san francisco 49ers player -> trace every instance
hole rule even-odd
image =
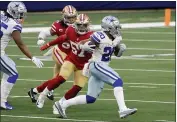
[[[42,46],[45,42],[46,37],[57,35],[58,37],[64,34],[69,25],[71,25],[75,22],[77,15],[77,10],[72,5],[68,5],[64,7],[62,12],[63,16],[63,19],[59,21],[56,21],[54,22],[49,30],[44,30],[39,33],[38,39],[39,39],[37,43],[40,46]],[[59,44],[49,50],[49,54],[51,50],[53,60],[55,61],[54,72],[53,77],[54,77],[59,73],[62,63],[63,65],[64,60],[69,52],[71,51],[70,44],[68,40],[66,40]],[[43,85],[41,85],[35,88],[31,88],[28,93],[33,103],[37,101],[35,95],[36,95],[44,90],[45,86]],[[54,99],[53,92],[53,91],[49,93],[47,97],[52,100]],[[47,85],[47,82],[46,83]]]
[[[83,50],[84,46],[83,44],[80,48],[80,42],[83,40],[89,39],[91,34],[93,33],[89,28],[90,22],[89,17],[85,14],[81,14],[79,15],[78,15],[75,23],[74,26],[71,26],[67,29],[65,34],[41,47],[41,50],[44,50],[55,44],[61,43],[64,40],[70,40],[70,42],[72,50],[69,55],[68,54],[62,66],[61,67],[60,73],[54,78],[50,80],[46,81],[48,84],[46,88],[44,90],[39,96],[37,101],[36,104],[38,108],[42,108],[44,104],[45,99],[48,93],[52,90],[57,88],[58,87],[67,80],[72,73],[73,71],[74,73],[74,84],[71,91],[70,89],[60,101],[61,102],[68,99],[75,97],[77,94],[82,88],[86,83],[88,79],[84,76],[82,74],[82,70],[84,66],[84,64],[88,62],[88,61],[91,57],[91,54],[88,49],[87,51]]]

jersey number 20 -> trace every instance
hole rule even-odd
[[[102,59],[100,60],[105,61],[110,61],[111,57],[112,54],[114,50],[113,47],[105,47],[104,50],[104,54],[102,55]]]

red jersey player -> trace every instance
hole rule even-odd
[[[62,13],[63,15],[63,19],[59,21],[54,22],[51,27],[50,30],[47,30],[41,31],[38,37],[39,40],[38,40],[37,44],[40,46],[44,44],[45,43],[44,39],[49,36],[52,36],[57,35],[58,37],[64,34],[69,25],[72,25],[75,21],[77,16],[77,12],[75,8],[71,5],[68,5],[64,7]],[[64,60],[71,50],[70,42],[67,39],[60,44],[55,46],[56,47],[51,48],[52,52],[52,57],[55,62],[54,71],[53,77],[54,77],[59,73],[62,63],[63,65]],[[42,92],[44,90],[40,87],[37,88],[39,89],[33,88],[35,89],[31,88],[28,93],[28,94],[30,97],[32,101],[32,102],[36,102],[35,94]],[[54,99],[53,94],[49,93],[47,97],[52,100]]]
[[[76,96],[78,92],[83,88],[86,83],[88,79],[84,76],[82,74],[82,70],[84,66],[84,64],[88,62],[88,61],[91,57],[91,53],[87,51],[82,50],[79,45],[79,43],[83,40],[89,39],[91,34],[94,32],[90,31],[89,30],[89,26],[90,22],[89,17],[85,14],[81,14],[77,16],[77,19],[74,25],[69,27],[68,28],[65,35],[63,35],[55,40],[52,41],[41,47],[41,50],[44,50],[55,44],[60,43],[61,43],[65,40],[70,40],[70,42],[72,50],[69,55],[68,55],[64,61],[63,65],[61,67],[60,73],[54,78],[50,80],[46,81],[47,82],[48,82],[47,86],[44,90],[39,96],[37,101],[36,104],[38,108],[42,108],[44,104],[45,99],[48,93],[52,90],[58,87],[67,80],[72,73],[73,71],[74,73],[74,84],[73,89],[69,90],[65,95],[60,101],[62,102],[64,100],[72,98]]]

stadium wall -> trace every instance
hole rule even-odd
[[[28,12],[34,12],[51,11],[61,11],[65,5],[70,5],[68,4],[75,6],[79,11],[82,10],[123,10],[144,9],[157,9],[172,8],[176,8],[176,1],[135,1],[137,2],[129,1],[85,1],[87,2],[81,1],[49,1],[51,2],[45,1],[24,1],[25,5],[27,6]],[[5,1],[1,1],[0,4],[0,10],[6,10],[7,6],[9,2]]]

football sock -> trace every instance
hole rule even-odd
[[[66,100],[65,97],[62,97],[59,101],[60,103],[64,103],[62,102]]]
[[[47,86],[49,84],[49,80],[45,82],[39,86],[33,89],[33,92],[37,93],[41,93]]]
[[[114,95],[117,101],[118,107],[119,105],[119,110],[121,111],[127,109],[126,105],[125,104],[124,98],[123,87],[115,87],[114,90]]]
[[[58,86],[66,81],[62,76],[58,76],[58,74],[56,77],[50,80],[47,81],[49,82],[47,87],[49,91],[53,90],[58,87],[60,87]]]
[[[40,94],[38,99],[41,100],[45,100],[46,97],[49,92],[50,92],[47,87],[43,90],[44,91],[40,93],[42,94]]]
[[[37,90],[37,86],[36,88],[33,88],[33,92],[36,93],[41,93]]]
[[[77,96],[68,100],[63,101],[63,104],[62,105],[65,109],[70,106],[75,105],[83,104],[87,104],[86,99],[86,95],[80,95],[78,96]]]
[[[64,96],[67,101],[69,99],[75,97],[82,88],[80,86],[74,85],[69,91],[68,90],[66,94],[65,92],[65,96]]]

